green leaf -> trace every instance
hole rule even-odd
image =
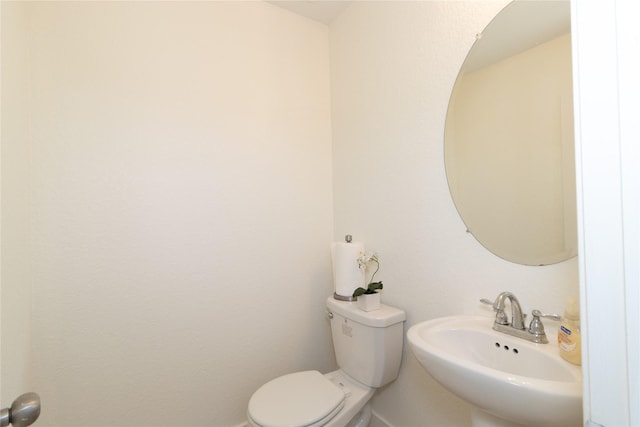
[[[352,297],[357,297],[364,294],[372,294],[376,293],[377,290],[383,289],[383,284],[380,280],[379,282],[375,282],[369,283],[369,284],[366,289],[361,287],[357,288],[353,293]]]
[[[367,293],[375,293],[376,290],[383,289],[383,284],[380,280],[379,282],[375,282],[369,283],[366,294]]]
[[[354,290],[352,297],[357,297],[366,293],[367,290],[361,287],[360,287]]]

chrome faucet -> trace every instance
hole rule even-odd
[[[561,320],[561,316],[554,314],[544,314],[538,310],[533,310],[531,323],[527,329],[524,324],[526,315],[523,315],[521,307],[519,302],[515,295],[509,292],[501,292],[493,302],[484,298],[479,301],[485,304],[491,305],[496,314],[496,316],[493,327],[494,330],[537,343],[548,343],[543,325],[540,319],[542,317],[550,318],[556,320]],[[505,300],[509,300],[511,308],[511,319],[510,322],[505,312]]]
[[[521,307],[519,302],[515,295],[509,292],[501,292],[498,296],[493,304],[494,310],[504,312],[505,305],[505,301],[507,298],[510,302],[511,310],[511,320],[510,327],[520,330],[524,330],[524,317],[522,313]]]

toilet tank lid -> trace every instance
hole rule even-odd
[[[406,320],[406,315],[404,311],[400,309],[383,304],[381,304],[380,309],[367,312],[359,309],[356,302],[342,301],[337,300],[330,296],[327,300],[327,307],[330,311],[335,312],[347,318],[367,326],[376,327],[387,327],[402,322]]]

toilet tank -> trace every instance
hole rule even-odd
[[[402,355],[404,333],[403,324],[406,318],[405,311],[382,304],[380,309],[368,312],[359,309],[356,302],[339,301],[330,296],[327,301],[334,347],[337,363],[340,368],[354,379],[368,386],[378,388],[394,380],[398,376]]]

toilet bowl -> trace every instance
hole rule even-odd
[[[249,426],[254,427],[285,427],[289,426],[304,427],[345,427],[353,420],[352,426],[369,424],[361,423],[357,424],[356,416],[361,412],[374,393],[374,388],[365,386],[353,380],[340,369],[324,375],[317,371],[303,371],[279,377],[267,383],[255,392],[250,401],[247,413]],[[370,415],[370,410],[361,415]]]
[[[330,320],[333,342],[339,369],[324,375],[315,370],[292,373],[274,379],[261,386],[251,397],[247,410],[248,424],[253,427],[366,427],[372,414],[368,403],[377,388],[395,380],[399,370],[402,351],[404,311],[383,304],[379,310],[367,312],[358,309],[354,302],[338,301],[330,297],[327,301],[328,316]]]

